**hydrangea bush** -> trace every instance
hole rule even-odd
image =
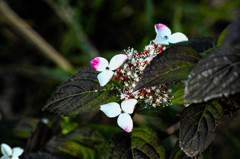
[[[240,72],[240,16],[227,27],[223,32],[218,39],[212,38],[198,38],[188,39],[187,36],[179,32],[172,34],[170,29],[165,24],[157,24],[154,26],[156,33],[156,37],[140,51],[130,47],[120,54],[114,56],[109,61],[103,57],[96,57],[90,61],[90,66],[84,68],[74,75],[67,81],[59,85],[50,98],[43,110],[48,110],[64,116],[71,116],[93,112],[102,111],[108,118],[117,118],[117,125],[124,130],[122,133],[114,133],[111,139],[105,143],[99,158],[165,158],[165,150],[155,130],[147,125],[141,126],[135,126],[133,117],[140,108],[146,111],[150,110],[157,111],[161,108],[168,109],[176,105],[181,106],[183,110],[180,115],[179,126],[179,139],[176,143],[170,156],[170,159],[177,159],[189,157],[199,157],[207,148],[213,140],[215,135],[214,131],[221,121],[224,114],[229,114],[239,108],[239,100],[240,82],[239,78]],[[54,145],[58,145],[59,141],[54,138],[48,145],[52,151]],[[91,155],[89,148],[85,151],[90,159],[95,157]],[[72,125],[70,121],[66,120],[64,125]],[[69,153],[70,149],[64,149],[64,153]],[[83,130],[78,133],[82,133],[87,130]],[[73,139],[71,133],[69,138]],[[81,150],[81,145],[77,147]]]

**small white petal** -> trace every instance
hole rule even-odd
[[[115,102],[110,102],[112,103],[105,104],[100,106],[100,110],[104,112],[109,118],[113,118],[117,116],[121,113],[120,105],[119,104]]]
[[[131,132],[133,128],[133,122],[131,116],[127,113],[124,113],[120,114],[117,120],[117,122],[119,126],[120,127],[127,132]]]
[[[155,44],[161,44],[168,45],[169,43],[169,39],[168,38],[166,39],[162,38],[158,33],[154,41]]]
[[[171,31],[166,25],[162,24],[155,24],[155,29],[156,33],[162,37],[163,39],[165,36],[169,37],[171,35]]]
[[[90,61],[91,66],[97,71],[102,71],[106,70],[106,67],[108,67],[108,62],[105,58],[99,57],[98,57],[94,58],[94,59]]]
[[[11,156],[12,154],[12,150],[10,146],[4,143],[2,144],[1,145],[1,151],[4,156]]]
[[[9,159],[9,157],[7,156],[2,156],[1,159]]]
[[[130,99],[126,100],[121,103],[121,107],[123,111],[129,114],[132,114],[134,110],[135,106],[136,105],[138,101],[135,99]]]
[[[16,148],[13,148],[12,152],[13,150],[12,154],[12,157],[17,157],[21,155],[24,151],[23,149],[19,147],[14,147]]]
[[[172,43],[176,43],[184,41],[188,41],[188,38],[182,33],[179,32],[172,34],[169,39],[169,42]]]
[[[98,78],[100,85],[101,86],[103,87],[104,86],[110,81],[113,75],[113,71],[109,70],[106,70],[98,74],[97,78]]]
[[[128,57],[127,55],[123,54],[120,54],[116,55],[113,57],[112,58],[110,61],[110,62],[109,66],[110,70],[114,70],[120,67],[125,61]]]

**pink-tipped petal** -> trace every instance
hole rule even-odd
[[[97,71],[102,71],[106,70],[106,67],[108,67],[108,62],[105,58],[99,57],[98,57],[94,58],[94,59],[90,61],[91,66]]]
[[[120,54],[116,55],[113,57],[112,58],[110,61],[110,62],[109,66],[110,70],[114,70],[120,67],[125,61],[128,57],[127,55],[123,54]]]
[[[155,24],[155,30],[157,34],[158,34],[163,38],[165,38],[165,36],[169,37],[171,35],[171,31],[166,25],[162,24]]]
[[[106,70],[104,71],[100,73],[99,73],[97,77],[100,84],[101,87],[102,85],[102,87],[106,85],[111,79],[113,75],[113,71],[110,70]]]
[[[138,101],[135,99],[130,99],[126,100],[121,103],[121,107],[123,111],[129,114],[132,114],[134,110],[135,106],[136,105]]]
[[[169,42],[172,43],[176,43],[186,41],[188,41],[188,38],[186,37],[187,36],[182,33],[178,32],[173,34],[172,34],[169,39]]]
[[[133,128],[133,122],[131,116],[127,113],[124,113],[120,114],[117,120],[117,122],[119,126],[120,127],[127,132],[131,132]]]
[[[1,151],[4,156],[12,156],[12,150],[10,146],[4,143],[2,144],[1,145]]]
[[[112,103],[105,104],[100,106],[100,110],[104,112],[109,118],[113,118],[117,116],[121,113],[120,105],[119,104],[115,102],[110,102]]]
[[[12,155],[14,157],[19,157],[24,151],[22,148],[18,147],[14,148],[13,148],[12,152],[13,150]]]

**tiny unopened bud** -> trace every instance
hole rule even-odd
[[[144,50],[143,53],[146,54],[148,53],[148,50]]]
[[[147,92],[143,89],[141,92],[142,95],[145,95],[146,93]]]
[[[122,76],[121,75],[119,79],[121,80],[119,81],[124,81],[125,78]]]
[[[121,72],[121,68],[119,68],[116,70],[119,74]]]

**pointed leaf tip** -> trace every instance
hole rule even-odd
[[[183,110],[180,120],[180,136],[179,138],[180,142],[180,146],[181,148],[188,156],[193,157],[199,154],[205,150],[213,140],[215,136],[214,132],[222,117],[223,116],[222,107],[217,101],[213,101],[212,103],[203,104],[199,105],[191,105]]]

